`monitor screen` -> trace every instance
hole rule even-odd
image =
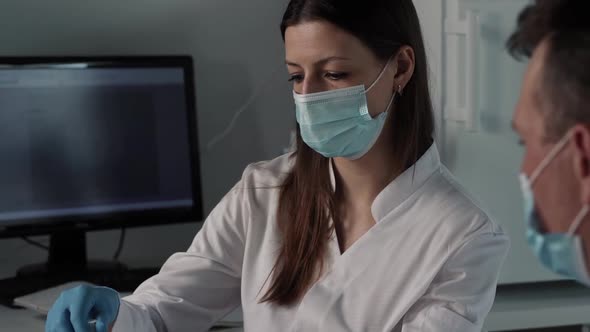
[[[149,64],[144,65],[132,60],[97,64],[82,62],[38,63],[0,66],[0,227],[60,220],[76,220],[136,212],[143,214],[154,211],[192,210],[200,206],[195,177],[196,162],[192,147],[194,136],[190,131],[197,125],[190,120],[192,87],[187,87],[187,68],[180,65]]]

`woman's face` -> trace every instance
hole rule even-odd
[[[330,23],[323,21],[311,21],[288,27],[285,33],[286,63],[294,91],[299,94],[308,94],[361,85],[368,89],[378,77],[388,62],[377,58],[375,54],[356,37]],[[367,94],[368,107],[371,115],[375,116],[385,111],[394,93],[399,88],[395,84],[397,65],[396,61],[390,61],[382,77]]]

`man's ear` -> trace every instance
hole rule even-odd
[[[590,205],[590,125],[585,125],[579,124],[572,128],[572,136],[570,144],[572,145],[573,163],[574,176],[580,185],[581,205]]]
[[[414,73],[415,67],[415,54],[413,48],[409,46],[402,46],[395,57],[393,58],[394,66],[391,66],[397,70],[394,77],[394,90],[397,92],[401,92],[406,86],[412,77]]]

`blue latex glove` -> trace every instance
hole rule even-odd
[[[45,330],[47,332],[93,332],[91,321],[96,319],[95,332],[107,332],[116,318],[118,313],[120,302],[119,294],[115,290],[105,287],[99,287],[83,285],[64,291],[60,296],[51,309],[48,314]]]

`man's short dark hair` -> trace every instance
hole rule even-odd
[[[547,126],[546,130],[547,138],[552,141],[558,140],[574,125],[578,123],[590,124],[590,0],[536,0],[534,4],[527,7],[519,16],[516,30],[507,43],[510,53],[518,59],[531,56],[536,48],[544,41],[548,41],[548,49],[543,68],[540,96],[547,106],[541,110],[545,116]]]

